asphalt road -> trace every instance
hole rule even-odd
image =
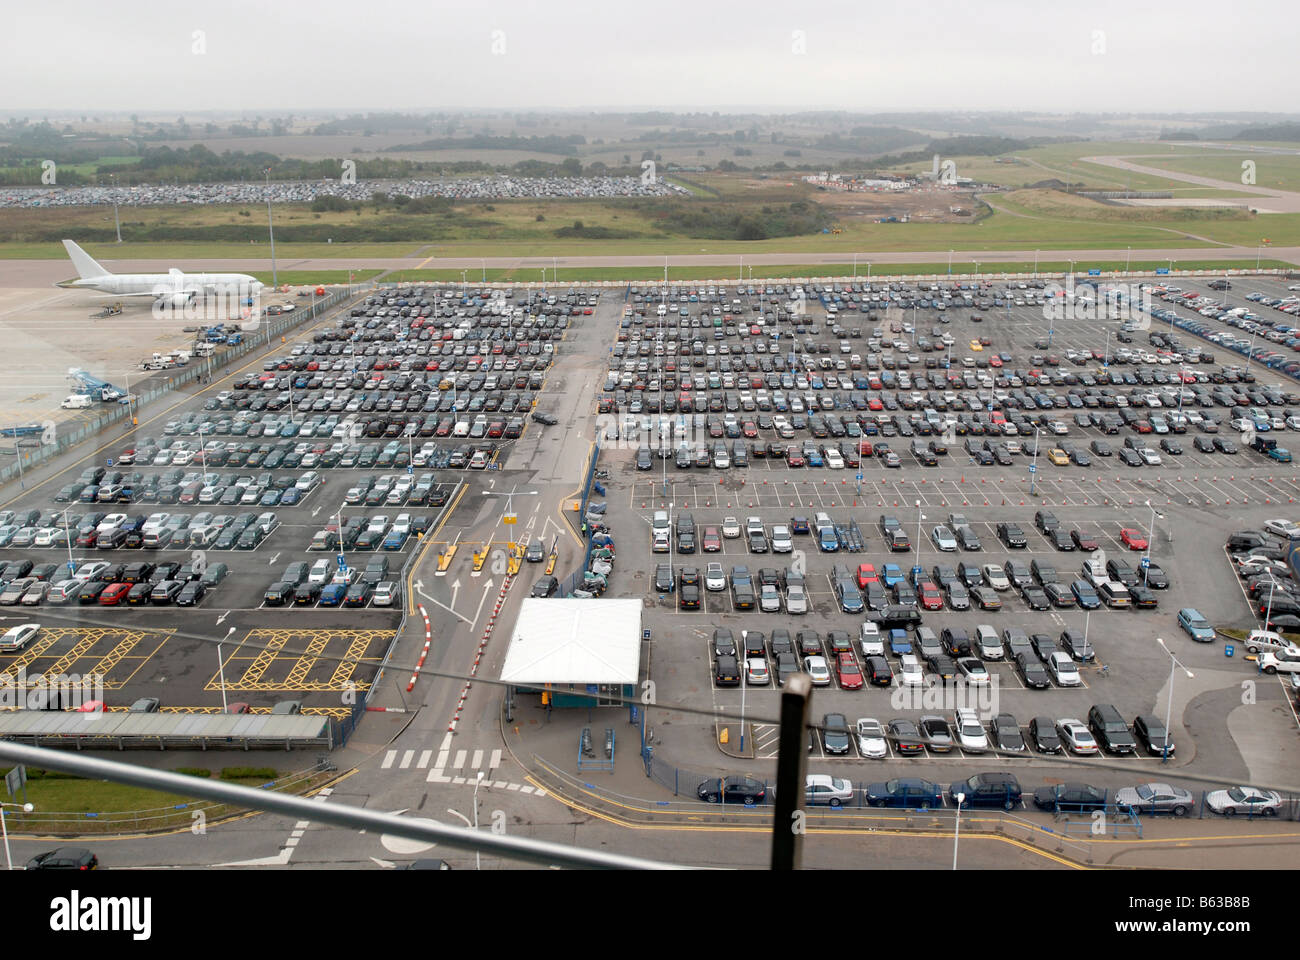
[[[390,270],[437,269],[448,270],[572,268],[664,267],[664,255],[617,255],[603,256],[515,257],[405,257],[278,260],[277,267],[284,270]],[[666,259],[668,267],[721,267],[720,276],[739,275],[744,266],[802,264],[847,266],[856,251],[847,247],[825,252],[808,251],[733,253],[708,253],[706,245],[699,254],[669,254]],[[968,249],[961,251],[964,260],[976,254],[981,265],[1031,264],[1037,261],[1114,261],[1127,252],[1116,248],[1028,249]],[[223,260],[103,260],[104,266],[115,272],[161,272],[173,267],[189,272],[221,270],[232,271],[269,271],[270,258],[242,258]],[[42,288],[69,278],[74,272],[66,259],[50,260],[0,260],[0,287]],[[1132,252],[1138,259],[1147,261],[1252,260],[1261,254],[1257,247],[1205,245],[1194,247],[1143,248]],[[865,277],[871,268],[877,277],[884,265],[942,261],[945,250],[917,250],[913,251],[857,251],[859,275]],[[1269,246],[1266,258],[1300,264],[1300,247]],[[558,285],[567,284],[561,275]]]

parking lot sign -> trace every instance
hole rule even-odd
[[[337,556],[337,566],[340,571],[347,571],[348,568],[346,564],[345,555],[340,552]]]
[[[1093,268],[1088,270],[1088,276],[1100,276],[1102,271],[1098,268]]]
[[[1140,561],[1141,568],[1145,569],[1149,568],[1151,562],[1149,556],[1143,556]]]
[[[857,472],[855,479],[860,482],[864,479],[864,474],[861,472]]]
[[[1031,474],[1036,473],[1036,465],[1031,464],[1028,469]]]
[[[106,463],[107,467],[112,467],[113,465],[113,459],[111,458],[107,458]]]

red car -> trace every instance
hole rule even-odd
[[[857,573],[857,581],[859,588],[865,589],[868,583],[873,582],[879,582],[878,575],[873,564],[869,563],[863,563],[859,565]]]
[[[721,539],[717,527],[705,527],[703,533],[701,543],[701,548],[703,552],[717,552],[721,550]]]
[[[880,411],[884,410],[883,403],[880,398],[876,396],[871,396],[868,401],[868,408],[872,411]]]
[[[840,687],[844,689],[860,689],[863,685],[863,677],[860,669],[852,654],[847,652],[839,653],[837,664],[837,670]]]
[[[1148,549],[1148,541],[1139,530],[1131,528],[1123,528],[1120,532],[1120,540],[1132,550],[1137,551],[1144,551]]]
[[[108,606],[121,604],[125,599],[134,584],[119,582],[108,586],[100,595],[98,601],[100,605]]]
[[[918,591],[920,605],[926,610],[941,610],[943,605],[942,595],[939,589],[934,583],[927,581],[920,584]]]
[[[1076,528],[1071,531],[1071,538],[1079,550],[1094,551],[1098,549],[1098,543],[1095,534],[1088,530],[1080,528]]]
[[[1000,368],[1003,366],[1003,362],[1000,357],[994,355],[989,360],[990,366],[996,368]]]
[[[1134,423],[1134,428],[1138,434],[1149,434],[1153,432],[1153,428],[1150,422],[1143,419],[1144,420],[1139,420]]]
[[[755,423],[751,421],[746,421],[741,429],[745,438],[753,438],[757,437],[758,433],[757,427]]]
[[[786,456],[787,466],[792,468],[803,467],[805,463],[801,448],[792,445],[786,448]]]

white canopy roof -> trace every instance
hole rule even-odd
[[[564,684],[633,684],[639,679],[642,600],[552,598],[527,598],[523,602],[502,670],[501,681],[523,685]]]

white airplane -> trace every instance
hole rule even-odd
[[[151,297],[160,305],[172,308],[181,308],[210,296],[238,299],[238,306],[248,307],[257,305],[263,284],[251,276],[231,273],[215,274],[186,274],[175,267],[162,274],[114,274],[103,267],[73,241],[64,239],[63,243],[79,277],[59,283],[59,287],[91,289],[113,297]]]

